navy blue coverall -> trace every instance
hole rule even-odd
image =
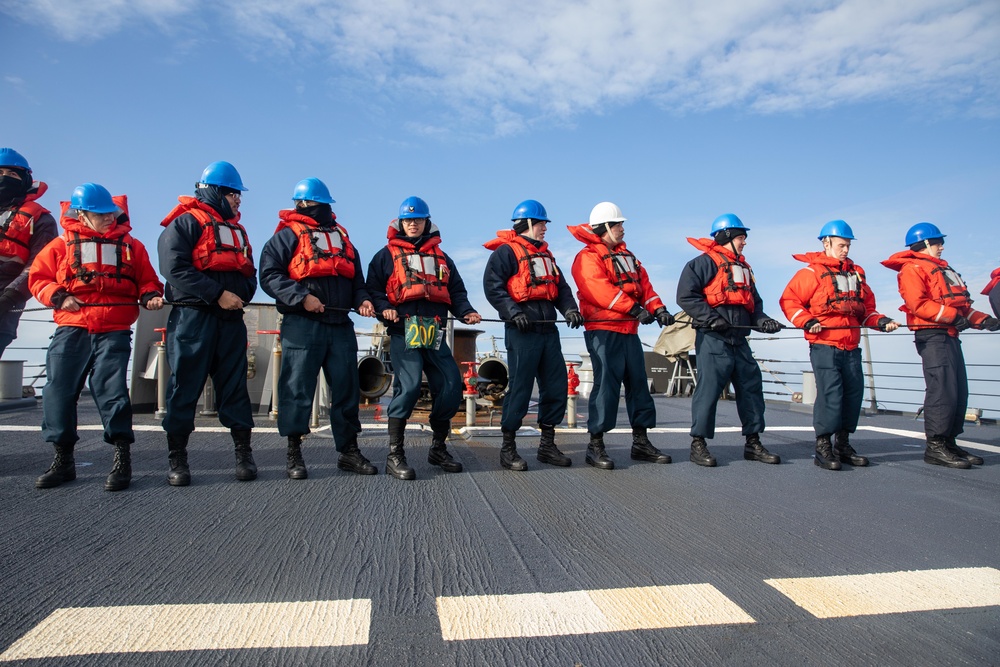
[[[763,312],[761,297],[753,285],[754,309],[753,314],[741,305],[722,305],[712,308],[707,302],[704,290],[717,275],[718,269],[711,256],[703,254],[686,263],[679,280],[677,290],[677,305],[691,316],[697,327],[695,348],[697,365],[697,384],[692,400],[692,418],[691,437],[714,438],[717,404],[723,390],[732,382],[735,389],[736,402],[744,436],[759,434],[765,430],[762,376],[746,338],[751,334],[750,326],[758,326],[769,317]],[[708,323],[720,317],[734,327],[722,333],[708,330]]]
[[[195,304],[171,308],[167,325],[167,354],[171,372],[167,387],[166,414],[161,425],[168,434],[182,436],[192,433],[197,404],[207,377],[212,376],[220,422],[228,428],[238,431],[251,430],[254,425],[247,385],[247,333],[242,310],[224,310],[216,303],[225,290],[232,292],[246,303],[250,302],[257,288],[256,272],[248,277],[237,271],[200,271],[193,266],[192,254],[203,229],[192,214],[184,214],[172,221],[163,231],[158,241],[159,268],[166,281],[166,300]],[[195,196],[227,218],[231,214],[228,205],[217,200],[209,189],[199,189]]]
[[[448,421],[456,414],[461,404],[463,390],[460,371],[447,342],[443,341],[439,349],[406,349],[403,322],[409,316],[439,317],[443,327],[446,323],[449,312],[460,318],[476,311],[468,299],[467,290],[451,258],[445,254],[445,260],[450,274],[448,288],[451,300],[451,306],[420,299],[392,305],[387,298],[386,287],[393,270],[393,257],[387,245],[377,252],[370,262],[367,273],[366,285],[379,319],[385,323],[390,337],[390,355],[394,373],[392,398],[387,413],[388,418],[408,419],[420,396],[422,372],[426,376],[433,399],[430,421]],[[388,309],[397,310],[399,322],[388,322],[381,318],[381,313]]]
[[[353,279],[337,276],[312,277],[297,281],[291,278],[288,269],[298,245],[298,235],[294,229],[285,226],[272,237],[261,250],[259,269],[261,286],[267,294],[275,298],[278,312],[282,313],[281,336],[283,361],[279,379],[277,427],[281,436],[300,436],[308,433],[314,394],[321,368],[330,389],[330,424],[337,451],[342,451],[362,430],[359,415],[360,390],[357,369],[357,341],[349,312],[369,299],[359,257],[355,255]],[[326,306],[323,313],[308,312],[303,307],[303,302],[310,293]]]
[[[485,268],[483,283],[486,298],[505,321],[505,342],[509,375],[508,393],[504,396],[501,424],[502,429],[517,432],[528,409],[535,379],[539,386],[538,424],[555,426],[561,423],[565,415],[567,399],[567,373],[556,324],[557,310],[563,314],[578,310],[572,291],[559,270],[558,277],[558,297],[556,301],[536,300],[518,303],[509,295],[507,281],[518,272],[518,261],[513,250],[505,244],[493,252]],[[532,323],[530,331],[521,332],[511,321],[517,314],[525,314]],[[527,239],[538,247],[542,242]]]

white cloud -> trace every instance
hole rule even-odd
[[[326,58],[333,79],[366,84],[372,91],[448,105],[455,116],[417,124],[426,135],[454,131],[454,127],[488,126],[497,135],[517,134],[540,120],[562,120],[647,99],[680,113],[737,106],[761,113],[782,113],[869,101],[913,101],[948,111],[992,117],[1000,114],[1000,4],[993,0],[730,0],[703,3],[692,0],[514,0],[500,4],[489,0],[407,2],[403,0],[221,0],[213,9],[240,33],[231,37],[243,47],[291,58]],[[3,3],[4,11],[51,25],[66,39],[80,40],[112,34],[131,21],[145,20],[160,24],[205,7],[190,0],[41,0],[28,6]]]

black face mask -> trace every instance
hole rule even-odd
[[[223,220],[231,220],[235,215],[220,186],[209,185],[195,189],[195,196],[198,200],[206,204],[214,209],[219,213]]]
[[[7,175],[0,177],[0,207],[8,207],[21,202],[24,198],[31,185],[30,181],[26,182],[15,177]]]
[[[331,205],[323,203],[315,203],[311,205],[297,207],[295,212],[313,219],[322,227],[332,227],[334,223]]]

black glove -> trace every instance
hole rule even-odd
[[[969,320],[963,316],[959,315],[951,324],[956,330],[960,332],[965,330],[969,328],[971,324]]]
[[[717,318],[709,322],[709,327],[711,331],[718,333],[723,333],[727,332],[730,328],[729,323],[725,320],[721,318]]]
[[[819,320],[815,318],[812,318],[805,323],[802,328],[803,330],[808,332],[811,328],[817,324],[821,324]]]
[[[644,325],[652,323],[655,319],[653,315],[640,305],[637,304],[632,307],[628,313],[631,316],[637,319],[640,323]]]
[[[16,290],[5,290],[0,296],[0,317],[6,315],[16,304],[18,297]]]
[[[1000,330],[1000,320],[994,317],[988,317],[981,322],[981,328],[988,331],[995,332]]]
[[[776,334],[784,328],[780,322],[771,318],[766,318],[760,323],[758,328],[765,334]]]
[[[665,307],[661,307],[654,312],[653,315],[661,327],[669,326],[675,324],[675,318],[667,311]]]
[[[887,326],[892,322],[891,318],[883,316],[877,321],[876,325],[879,330],[883,332],[887,332]]]
[[[577,329],[584,324],[584,318],[579,311],[574,310],[569,312],[565,315],[568,326],[572,329]]]
[[[523,333],[528,331],[531,327],[531,323],[528,317],[524,313],[520,313],[513,316],[512,321],[517,328],[519,332]]]

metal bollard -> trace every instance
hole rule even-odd
[[[276,420],[278,415],[278,401],[279,379],[281,367],[281,352],[280,331],[276,330],[256,330],[257,335],[271,335],[275,336],[273,351],[272,396],[272,408],[269,414],[269,419]]]
[[[317,379],[316,388],[314,393],[310,423],[310,428],[315,429],[319,427],[321,403],[322,386],[321,385],[324,374],[321,368]]]
[[[157,408],[154,414],[155,418],[160,419],[166,417],[166,395],[168,379],[166,347],[166,328],[154,328],[155,332],[161,333],[161,342],[155,343],[157,356],[156,367],[157,391]]]
[[[577,428],[576,413],[576,409],[578,393],[577,390],[580,384],[580,380],[574,368],[577,364],[571,362],[567,364],[568,368],[567,379],[568,386],[567,399],[567,415],[566,419],[568,428]]]

